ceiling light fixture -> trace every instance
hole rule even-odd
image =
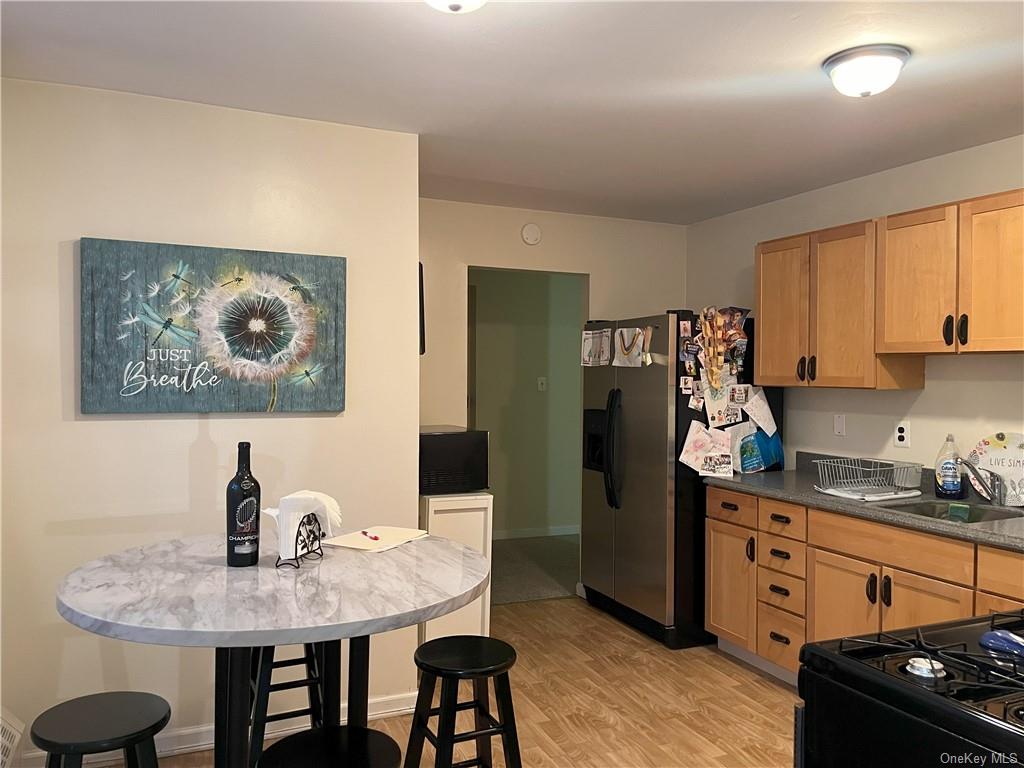
[[[442,12],[450,14],[463,15],[471,12],[477,10],[485,4],[487,0],[425,0],[431,7]]]
[[[858,46],[838,52],[828,57],[823,63],[823,68],[830,78],[835,88],[842,94],[853,97],[862,97],[874,95],[885,91],[895,83],[911,53],[909,49],[903,46],[894,44],[879,44]]]

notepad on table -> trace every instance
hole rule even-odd
[[[375,526],[373,527],[323,540],[324,545],[374,552],[379,552],[388,550],[408,542],[428,536],[428,531],[409,528],[386,526]]]

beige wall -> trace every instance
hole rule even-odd
[[[54,609],[55,586],[68,570],[103,553],[172,537],[223,530],[223,491],[232,471],[237,440],[253,441],[253,464],[267,503],[292,490],[316,487],[338,498],[348,524],[415,525],[417,518],[417,350],[418,154],[416,136],[73,87],[6,81],[3,86],[3,348],[3,703],[26,722],[56,701],[88,692],[123,688],[153,691],[167,698],[175,711],[165,745],[188,747],[210,741],[213,652],[139,645],[97,638],[62,621]],[[82,235],[346,256],[348,260],[347,411],[341,415],[83,417],[75,411],[77,337],[74,246]],[[414,628],[373,639],[370,705],[379,710],[412,703]]]
[[[476,427],[489,431],[490,489],[494,496],[494,538],[538,536],[579,532],[581,511],[582,455],[582,368],[579,362],[580,328],[585,319],[586,278],[578,275],[529,271],[470,268],[468,278],[476,293]],[[539,392],[537,378],[546,378],[547,390]]]
[[[466,424],[467,267],[479,266],[589,274],[589,318],[610,318],[648,315],[681,305],[684,293],[686,250],[686,228],[681,226],[426,199],[420,202],[420,255],[424,264],[427,352],[420,360],[420,419],[422,424]],[[544,240],[537,246],[525,245],[520,236],[521,227],[529,221],[541,225]]]
[[[753,299],[753,247],[758,241],[950,201],[1024,186],[1024,135],[925,160],[691,225],[688,230],[687,299],[689,304],[734,303],[750,306]],[[927,361],[925,390],[893,393],[850,390],[789,389],[786,393],[785,443],[789,457],[796,449],[899,458],[932,464],[947,431],[954,433],[963,452],[983,436],[998,430],[1024,431],[1024,355],[988,355],[930,356]],[[910,449],[896,449],[891,438],[896,420],[909,419],[912,437]],[[846,413],[847,437],[833,437],[832,415]]]

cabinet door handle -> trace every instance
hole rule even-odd
[[[789,597],[791,593],[788,589],[778,585],[774,584],[769,584],[769,591],[784,597]]]
[[[877,604],[877,595],[878,579],[877,574],[871,573],[868,577],[866,584],[865,590],[867,598],[871,604]]]
[[[944,342],[947,346],[952,346],[954,342],[954,319],[953,315],[947,315],[943,323],[942,333]]]
[[[807,360],[805,356],[801,356],[797,364],[797,368],[796,370],[797,376],[800,381],[805,381]]]
[[[737,504],[729,502],[721,502],[721,508],[730,511],[738,511],[739,507]]]
[[[816,355],[812,355],[809,359],[808,366],[808,377],[810,381],[814,381],[816,378]]]
[[[770,631],[769,634],[770,639],[776,642],[780,643],[784,645],[788,645],[791,643],[790,639],[786,636],[781,634],[774,631]]]
[[[746,546],[746,557],[750,562],[754,562],[755,558],[755,541],[754,537],[750,537],[747,541]]]
[[[775,557],[785,560],[791,559],[791,554],[786,551],[774,548],[770,549],[770,554]]]
[[[770,513],[770,519],[771,521],[780,523],[788,526],[792,522],[791,517],[777,513]]]
[[[958,321],[957,330],[957,337],[960,344],[965,346],[968,342],[968,316],[965,314],[961,314]]]
[[[883,604],[888,607],[891,607],[892,603],[892,580],[890,576],[887,575],[882,578],[882,586],[881,595]]]

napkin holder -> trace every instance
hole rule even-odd
[[[321,540],[325,537],[318,516],[314,513],[308,513],[300,521],[295,532],[294,557],[288,558],[282,558],[279,554],[275,566],[278,567],[287,566],[299,568],[303,559],[321,559],[324,555]]]

